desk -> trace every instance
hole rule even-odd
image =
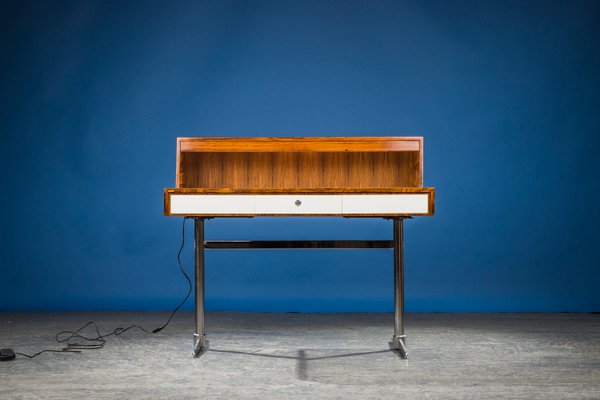
[[[196,323],[193,354],[197,357],[208,349],[204,321],[204,250],[249,249],[316,249],[359,248],[363,249],[392,248],[394,256],[394,332],[390,346],[404,359],[407,355],[404,331],[404,289],[403,220],[415,216],[431,216],[434,212],[434,188],[423,188],[423,137],[337,137],[305,138],[211,138],[189,137],[177,139],[176,188],[164,189],[164,213],[168,216],[192,217],[194,221]],[[205,240],[204,223],[210,217],[304,216],[377,217],[393,220],[393,240],[371,240],[291,241],[282,240],[252,241],[237,240],[231,241]]]

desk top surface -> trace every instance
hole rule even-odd
[[[410,137],[386,136],[384,137],[241,137],[179,137],[177,140],[179,152],[379,152],[402,151],[419,151],[423,146],[423,137]]]

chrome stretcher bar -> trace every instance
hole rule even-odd
[[[358,249],[379,249],[392,248],[394,245],[392,240],[293,240],[289,241],[283,240],[251,240],[247,241],[241,240],[214,240],[210,241],[205,241],[204,249]]]
[[[297,240],[293,241],[277,240],[219,240],[205,241],[204,224],[206,218],[196,217],[194,226],[195,238],[194,242],[195,254],[195,296],[196,306],[195,310],[196,324],[193,355],[197,357],[204,353],[208,348],[208,342],[206,336],[204,318],[205,311],[204,300],[204,250],[256,249],[383,249],[394,248],[394,332],[390,346],[401,358],[407,358],[406,341],[404,330],[404,277],[403,242],[403,221],[405,217],[393,217],[393,240]]]

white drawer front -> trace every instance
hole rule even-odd
[[[255,208],[256,214],[341,214],[342,210],[342,201],[340,195],[257,195],[255,198]]]
[[[170,201],[171,214],[254,214],[254,200],[255,196],[251,195],[197,195],[187,194],[185,195],[171,195]]]
[[[342,195],[342,201],[343,214],[427,214],[429,210],[428,194],[425,193],[421,194],[371,195]]]

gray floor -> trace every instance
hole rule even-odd
[[[389,314],[282,314],[219,312],[207,314],[207,324],[211,350],[198,359],[191,358],[193,316],[190,312],[178,315],[167,329],[153,336],[131,331],[109,339],[105,348],[80,354],[44,354],[33,360],[22,358],[0,364],[0,399],[62,399],[71,398],[110,399],[118,398],[191,399],[248,398],[255,399],[381,399],[385,397],[427,399],[478,399],[501,398],[526,399],[600,399],[600,315],[584,314],[408,314],[407,321],[409,360],[401,360],[386,346],[392,332],[393,315]],[[90,320],[97,320],[103,332],[135,322],[152,329],[168,314],[161,312],[72,312],[68,313],[0,313],[0,346],[31,353],[46,347],[56,347],[54,336],[59,330],[77,328]]]

